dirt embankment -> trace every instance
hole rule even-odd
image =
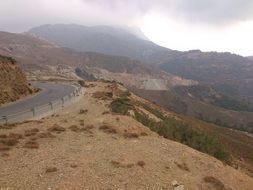
[[[208,155],[199,152],[187,146],[161,137],[137,121],[130,115],[114,114],[110,108],[112,100],[117,99],[119,92],[125,91],[122,86],[109,83],[95,82],[87,85],[84,96],[79,101],[53,116],[37,121],[26,122],[9,126],[5,128],[0,128],[0,189],[100,189],[160,189],[177,190],[181,189],[208,190],[251,190],[253,185],[253,179],[237,170]],[[152,106],[152,104],[130,93],[125,93],[131,100],[146,103]],[[145,114],[156,117],[146,110]],[[116,107],[123,111],[123,107]],[[173,114],[166,111],[166,115]]]
[[[14,59],[8,57],[0,56],[0,105],[5,103],[14,101],[20,98],[30,94],[33,93],[33,90],[29,85],[27,81],[25,76],[21,70],[16,64]]]

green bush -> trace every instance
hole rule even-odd
[[[133,108],[134,107],[130,104],[130,100],[127,98],[118,98],[114,100],[113,100],[110,106],[112,111],[112,112],[121,114],[125,115],[128,114],[128,110]]]
[[[85,81],[83,80],[79,80],[78,82],[80,86],[85,87]]]
[[[158,118],[163,120],[164,119],[166,118],[164,116],[163,113],[158,110],[153,108],[147,104],[141,103],[141,106],[149,112],[156,116]]]
[[[230,163],[231,159],[230,155],[226,152],[224,146],[210,137],[204,134],[181,121],[171,117],[166,117],[159,111],[146,104],[139,103],[142,107],[162,120],[158,122],[151,118],[147,115],[143,113],[139,113],[133,106],[128,98],[118,98],[111,103],[111,108],[112,112],[127,115],[129,110],[133,110],[135,114],[134,118],[145,126],[148,127],[153,131],[157,133],[165,138],[173,140],[189,146],[204,153],[208,154],[218,159],[227,163]]]
[[[206,153],[220,160],[224,161],[228,163],[230,162],[230,155],[225,151],[224,146],[213,139],[202,133],[196,130],[195,130],[186,124],[173,118],[166,118],[160,122],[157,122],[152,119],[150,119],[147,115],[139,113],[135,110],[135,119],[139,122],[148,127],[153,131],[157,133],[165,138],[173,140],[182,143],[202,152]]]

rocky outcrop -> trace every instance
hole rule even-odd
[[[0,105],[5,103],[14,101],[24,96],[31,94],[33,91],[31,87],[29,85],[27,81],[25,76],[21,70],[16,64],[14,59],[10,58],[11,57],[0,56]]]

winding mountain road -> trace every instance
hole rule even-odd
[[[0,117],[8,115],[12,115],[25,110],[30,109],[33,107],[40,106],[46,104],[55,100],[61,99],[61,98],[70,94],[75,90],[75,87],[68,85],[61,84],[45,83],[35,83],[32,85],[43,90],[36,95],[29,97],[23,99],[6,105],[0,106]]]

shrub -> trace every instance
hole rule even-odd
[[[55,167],[51,167],[47,169],[46,168],[46,173],[56,172],[58,169]]]
[[[140,136],[136,133],[124,133],[123,137],[124,136],[126,138],[137,138]]]
[[[229,190],[230,188],[229,189],[225,187],[225,185],[218,179],[212,176],[207,176],[203,178],[203,180],[205,183],[209,183],[210,184],[217,190]]]
[[[145,162],[143,161],[138,161],[137,164],[138,166],[143,167],[145,166]]]
[[[88,113],[88,110],[86,109],[80,109],[79,114],[84,114]]]
[[[107,125],[103,125],[99,127],[99,129],[105,131],[103,132],[115,134],[118,132],[111,126]]]
[[[83,80],[79,80],[78,82],[80,86],[85,87],[85,81]]]
[[[135,110],[135,119],[144,125],[148,127],[153,131],[157,133],[165,138],[173,140],[187,145],[202,152],[206,153],[217,158],[218,159],[226,162],[229,163],[231,158],[229,154],[224,150],[224,146],[213,139],[202,133],[198,131],[191,128],[191,127],[184,123],[173,118],[168,118],[168,117],[160,122],[157,122],[152,119],[150,119],[147,115],[139,113]]]
[[[114,100],[111,103],[110,108],[111,106],[111,111],[115,113],[124,114],[122,115],[127,115],[129,110],[133,109],[133,107],[130,103],[130,100],[127,98],[118,98]]]
[[[37,149],[39,148],[39,146],[37,142],[33,141],[27,141],[24,146],[24,148]]]
[[[52,131],[58,132],[62,132],[66,130],[65,128],[58,126],[60,125],[55,124],[55,125],[49,128],[48,131],[54,132]]]
[[[163,120],[164,119],[166,118],[164,116],[163,113],[158,110],[153,108],[147,104],[143,103],[141,103],[141,106],[146,110],[154,115],[158,118]]]

